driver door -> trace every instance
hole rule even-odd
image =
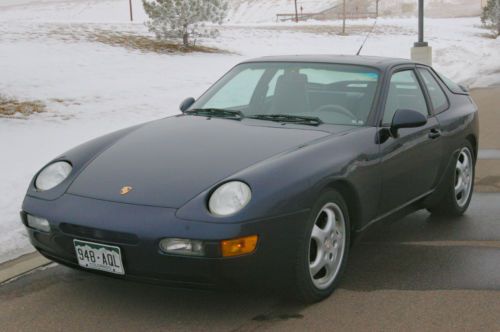
[[[413,67],[399,69],[392,74],[389,85],[381,126],[386,128],[390,126],[393,117],[397,110],[402,109],[414,110],[425,115],[428,120],[426,125],[421,127],[400,129],[396,137],[392,136],[380,144],[382,172],[382,194],[379,215],[383,215],[398,209],[431,191],[436,186],[443,148],[439,122],[430,111],[429,103],[418,77]]]

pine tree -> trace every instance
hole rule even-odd
[[[212,37],[216,35],[218,31],[205,25],[206,22],[221,24],[227,13],[228,5],[226,0],[143,0],[143,4],[145,11],[150,19],[146,24],[149,30],[155,34],[158,39],[182,39],[184,46],[189,46],[190,39],[198,37]]]
[[[489,25],[495,30],[496,30],[497,35],[500,35],[500,0],[488,0],[486,7],[483,8],[483,13],[481,19],[484,25]]]

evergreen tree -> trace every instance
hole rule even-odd
[[[484,24],[489,25],[496,31],[497,35],[500,35],[500,0],[488,0],[486,7],[483,8],[483,13],[481,19],[483,23]]]
[[[202,37],[214,37],[218,31],[205,25],[206,22],[221,24],[226,15],[228,7],[226,0],[143,0],[143,4],[145,11],[150,19],[146,24],[149,30],[155,34],[158,39],[182,39],[184,46],[189,46],[191,38]]]

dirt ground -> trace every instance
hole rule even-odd
[[[500,150],[500,87],[487,88],[475,89],[471,91],[471,95],[479,108],[480,120],[480,132],[479,149],[487,149]],[[480,159],[477,164],[476,173],[475,191],[480,192],[500,192],[500,160],[496,160]]]
[[[475,89],[471,91],[471,96],[479,107],[480,121],[480,149],[500,149],[500,87],[495,87],[491,88],[487,88]]]

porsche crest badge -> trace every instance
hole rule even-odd
[[[126,195],[130,193],[133,189],[133,187],[129,186],[125,186],[121,188],[120,193],[122,195]]]

